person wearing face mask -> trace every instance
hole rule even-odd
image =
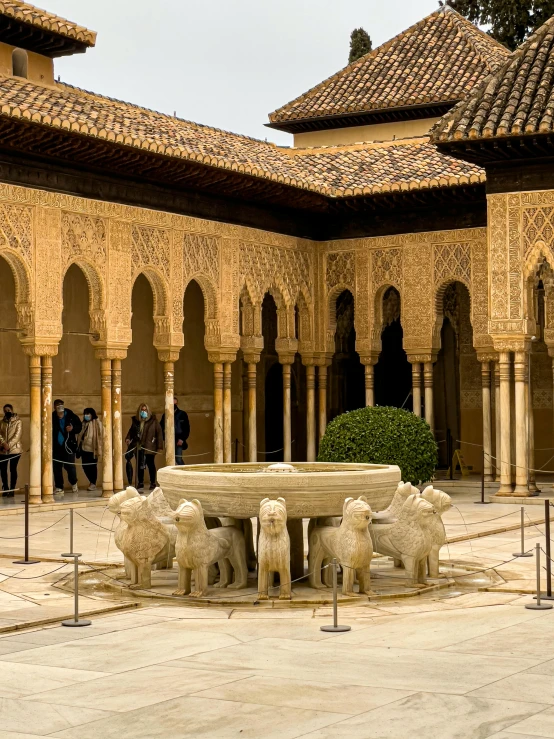
[[[94,408],[85,408],[83,414],[83,424],[82,429],[78,437],[78,445],[77,456],[81,457],[84,472],[89,481],[88,491],[95,491],[98,473],[98,469],[97,462],[102,453],[102,425]]]
[[[174,400],[174,419],[175,441],[175,461],[176,465],[183,465],[182,453],[188,448],[187,440],[190,434],[190,425],[187,413],[178,407],[178,399],[175,395]],[[163,435],[165,441],[165,412],[161,420],[161,424]]]
[[[73,493],[78,493],[76,464],[77,436],[81,432],[82,424],[78,416],[72,410],[65,408],[64,400],[58,399],[54,401],[54,409],[52,416],[53,431],[52,435],[53,449],[53,467],[55,486],[54,494],[64,496],[64,482],[63,471],[65,467],[69,483],[71,484]]]
[[[4,416],[0,422],[0,472],[2,483],[3,497],[13,497],[17,484],[17,467],[22,452],[21,441],[22,424],[20,418],[13,411],[13,406],[7,403],[3,408]],[[9,480],[8,477],[8,468],[9,470]]]
[[[156,465],[155,454],[163,451],[163,437],[161,427],[155,415],[151,413],[147,404],[141,404],[132,420],[131,426],[126,437],[128,449],[125,455],[127,478],[130,486],[132,484],[133,470],[131,461],[134,456],[137,462],[138,491],[144,490],[144,469],[148,467],[150,482],[150,491],[156,487]]]

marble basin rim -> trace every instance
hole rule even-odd
[[[271,464],[258,462],[190,465],[167,467],[158,470],[157,480],[170,506],[175,510],[183,498],[190,500],[196,498],[201,502],[205,515],[221,517],[250,518],[258,516],[260,503],[266,497],[273,499],[283,497],[286,501],[288,518],[309,518],[341,516],[345,498],[365,495],[373,511],[383,511],[390,503],[401,477],[400,467],[393,465],[349,463],[293,462],[294,471],[270,471]]]

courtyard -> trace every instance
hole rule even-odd
[[[509,503],[477,507],[473,493],[453,493],[454,506],[444,517],[449,543],[441,550],[441,585],[408,598],[383,593],[377,566],[372,580],[376,595],[339,608],[339,622],[352,626],[345,634],[323,633],[319,626],[333,622],[331,605],[283,604],[273,599],[269,604],[203,607],[186,598],[169,598],[128,590],[127,586],[106,587],[106,581],[120,575],[121,554],[113,544],[113,518],[101,500],[82,498],[30,514],[31,556],[42,561],[27,567],[13,563],[22,553],[23,517],[11,503],[0,507],[2,537],[0,549],[0,739],[23,739],[46,736],[86,739],[100,737],[399,737],[477,737],[481,738],[554,737],[554,658],[550,645],[554,630],[554,611],[527,611],[535,586],[535,559],[512,557],[520,548],[520,507]],[[83,554],[79,580],[81,613],[92,620],[92,626],[70,629],[59,624],[73,613],[73,565],[59,556],[69,547],[69,506],[74,506],[75,548]],[[525,509],[525,550],[544,545],[544,505],[528,504]],[[157,589],[167,573],[153,573],[153,590]]]

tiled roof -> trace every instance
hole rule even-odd
[[[334,197],[340,197],[451,186],[483,181],[484,174],[480,168],[440,153],[424,138],[382,143],[308,149],[289,149],[270,143],[186,121],[58,83],[51,87],[43,86],[18,78],[0,78],[0,116],[25,120],[39,126],[58,129],[174,158],[197,162],[214,167],[239,172]]]
[[[40,29],[55,33],[62,36],[80,41],[89,46],[94,46],[96,42],[96,33],[60,17],[20,0],[0,0],[0,14],[20,21]]]
[[[510,57],[504,65],[486,80],[467,98],[437,123],[433,130],[433,140],[437,143],[467,139],[485,139],[553,132],[554,124],[554,17],[551,18],[521,45]]]
[[[431,14],[415,25],[361,58],[291,102],[270,114],[269,119],[273,123],[415,106],[457,101],[466,96],[485,76],[499,67],[509,54],[508,50],[450,8],[446,7]]]

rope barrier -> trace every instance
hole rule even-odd
[[[74,511],[78,516],[88,522],[88,523],[111,533],[113,533],[113,526],[112,528],[108,528],[90,520],[84,516],[78,511]],[[115,522],[115,518],[114,516],[114,520]]]
[[[57,568],[46,573],[43,573],[39,575],[31,577],[18,577],[16,573],[16,575],[8,575],[5,573],[0,572],[0,576],[4,576],[6,580],[9,579],[28,580],[39,579],[45,577],[58,571],[66,567],[71,563],[65,562],[64,564]],[[20,570],[17,572],[22,572],[25,570]]]
[[[40,534],[52,528],[58,524],[68,516],[67,512],[66,514],[59,519],[59,520],[43,529],[33,534],[29,534],[29,538]],[[11,537],[6,537],[0,536],[0,540],[9,540],[24,539],[27,537],[23,536]]]
[[[513,516],[517,514],[517,511],[515,511],[490,519],[486,519],[482,521],[466,523],[464,519],[464,524],[444,524],[447,526],[458,526],[465,525],[466,527],[472,525],[477,525],[494,521],[510,516]]]

